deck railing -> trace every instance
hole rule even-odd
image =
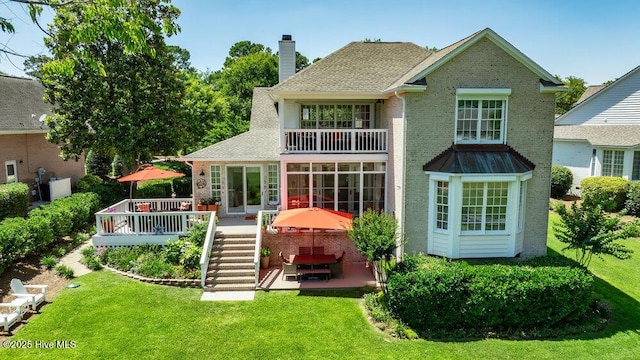
[[[278,210],[262,210],[258,212],[256,224],[256,245],[254,255],[255,277],[255,286],[257,287],[259,283],[260,257],[260,251],[262,247],[262,229],[266,229],[268,231],[272,230],[271,224],[273,220],[278,213]]]
[[[284,147],[283,151],[286,153],[388,153],[388,131],[385,129],[285,129],[284,134]]]
[[[201,284],[204,289],[206,282],[207,271],[209,264],[212,247],[214,243],[215,235],[216,231],[215,212],[213,214],[209,219],[209,224],[205,238],[205,242],[204,243],[200,261],[201,275]]]
[[[186,203],[193,204],[193,199],[126,199],[96,213],[96,228],[98,236],[126,236],[151,235],[167,235],[184,234],[195,223],[209,220],[211,212],[191,211],[180,210],[181,204]],[[140,207],[149,211],[139,211]]]

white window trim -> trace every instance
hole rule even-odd
[[[298,106],[298,125],[301,130],[303,128],[302,124],[303,120],[302,115],[302,106],[316,106],[316,114],[319,114],[319,105],[331,105],[335,107],[339,105],[348,105],[352,106],[352,111],[353,117],[351,121],[352,125],[351,129],[375,129],[375,109],[376,107],[374,102],[319,102],[316,101],[312,102],[301,102]],[[355,110],[355,106],[359,105],[365,105],[369,106],[369,128],[356,127]],[[315,122],[315,127],[311,129],[350,129],[348,128],[337,128],[337,120],[336,116],[337,112],[334,112],[334,117],[333,121],[334,123],[332,128],[319,128],[319,121],[316,117]]]
[[[622,152],[622,174],[618,177],[627,178],[628,180],[631,171],[625,171],[628,169],[625,165],[627,156],[627,152],[625,149],[615,148],[603,148],[601,153],[600,166],[599,172],[601,176],[613,176],[617,177],[619,176],[613,175],[613,170],[615,162],[615,153]],[[604,166],[605,152],[607,151],[612,151],[612,156],[611,171],[608,175],[604,173]],[[633,157],[633,151],[631,155]]]
[[[210,165],[210,188],[209,186],[210,197],[213,198],[219,199],[220,202],[225,201],[223,200],[222,177],[223,179],[222,166],[220,165]],[[214,168],[217,168],[217,172],[219,175],[218,182],[214,183],[213,179],[214,180],[213,176],[214,172]],[[214,186],[216,186],[218,192],[219,190],[219,194],[214,194]]]
[[[10,161],[5,161],[5,167],[6,183],[16,183],[19,181],[18,174],[17,161],[15,160],[8,160]],[[14,172],[13,178],[10,180],[8,173],[8,167],[12,165],[13,166]]]
[[[334,174],[334,192],[337,197],[338,191],[338,176],[341,174],[358,174],[360,187],[359,190],[359,213],[363,214],[364,198],[364,183],[363,179],[365,174],[384,174],[384,196],[383,194],[384,207],[383,211],[386,211],[389,206],[388,201],[388,178],[387,161],[377,160],[366,161],[358,160],[346,160],[342,161],[328,160],[314,160],[312,161],[285,161],[281,163],[282,196],[282,208],[286,209],[289,201],[288,180],[288,174],[298,174],[307,175],[308,179],[308,194],[313,194],[314,184],[313,177],[317,174]],[[335,167],[333,172],[313,171],[313,163],[333,163]],[[356,171],[338,171],[338,165],[342,163],[360,163],[360,170]],[[288,171],[286,166],[290,163],[303,163],[309,165],[309,171]],[[369,163],[371,162],[383,163],[381,170],[363,170],[363,163]],[[310,207],[316,206],[314,203],[314,198],[310,195],[309,202]],[[339,211],[337,199],[334,203],[334,210]]]
[[[454,143],[459,144],[504,144],[507,140],[508,110],[509,104],[508,100],[511,93],[511,88],[458,88],[456,91],[455,114],[454,131]],[[458,102],[461,100],[500,100],[504,101],[503,113],[503,117],[501,125],[500,138],[499,140],[483,140],[479,139],[469,140],[457,140],[458,116]],[[481,121],[478,119],[476,124],[477,128],[477,136],[481,135],[480,134]],[[479,116],[482,114],[481,107],[478,108]]]

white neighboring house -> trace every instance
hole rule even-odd
[[[623,76],[579,103],[572,109],[556,119],[554,131],[553,150],[553,164],[566,166],[572,171],[574,178],[570,193],[580,195],[580,182],[585,178],[592,176],[611,176],[622,177],[629,180],[640,180],[640,65]]]

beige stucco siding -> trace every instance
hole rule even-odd
[[[487,39],[483,39],[426,77],[427,89],[424,93],[410,93],[406,95],[406,121],[407,125],[406,162],[405,214],[404,231],[406,242],[406,253],[426,252],[427,246],[428,176],[423,173],[422,166],[454,143],[456,88],[511,88],[508,104],[507,127],[507,143],[536,165],[533,176],[528,185],[527,208],[523,256],[543,255],[546,251],[546,241],[548,210],[548,202],[555,102],[554,94],[541,94],[539,77]]]

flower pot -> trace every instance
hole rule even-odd
[[[115,228],[115,221],[112,219],[103,219],[101,223],[102,227],[102,232],[107,233],[113,233]]]
[[[197,211],[206,211],[207,209],[207,205],[197,205]]]
[[[260,261],[261,265],[261,268],[265,269],[269,267],[269,263],[270,257],[268,256],[264,256],[266,257],[261,257]]]
[[[207,205],[207,211],[213,211],[218,212],[219,206],[219,205],[214,204],[211,204]]]

